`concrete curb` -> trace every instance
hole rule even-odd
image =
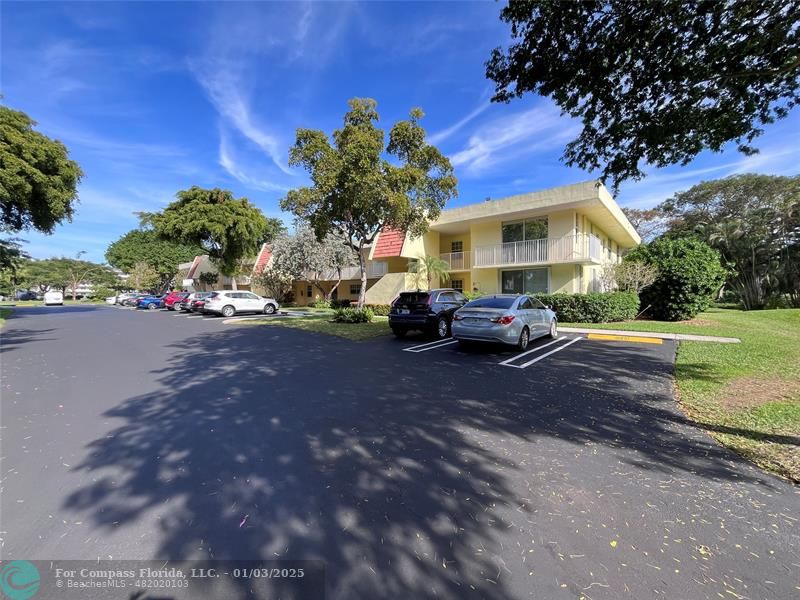
[[[740,338],[734,338],[687,334],[646,332],[622,330],[565,327],[559,326],[559,332],[588,334],[593,333],[611,335],[634,336],[650,338],[657,338],[669,340],[710,342],[719,343],[740,343]]]

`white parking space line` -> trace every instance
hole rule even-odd
[[[535,358],[520,365],[509,364],[509,361],[504,361],[498,364],[502,366],[520,369],[524,369],[545,358],[563,350],[569,346],[577,342],[583,338],[577,337],[573,339],[557,348]],[[543,346],[538,349],[544,348]]]
[[[457,340],[441,340],[433,342],[414,346],[408,348],[404,348],[403,351],[415,353],[418,353],[430,350],[433,350],[456,343],[457,343]]]
[[[518,354],[497,364],[506,365],[509,363],[513,362],[525,356],[539,351],[555,344],[561,343],[565,341],[570,338],[559,338],[550,342],[526,351],[522,353]]]

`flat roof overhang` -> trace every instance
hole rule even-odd
[[[602,184],[592,181],[577,184],[480,203],[473,204],[443,211],[438,219],[430,224],[430,229],[445,234],[454,234],[469,231],[471,225],[488,222],[509,221],[544,215],[557,211],[574,210],[587,217],[622,247],[633,247],[640,243],[641,239],[622,211]]]

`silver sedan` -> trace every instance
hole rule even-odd
[[[453,337],[463,344],[474,341],[493,342],[514,345],[521,350],[525,350],[532,339],[547,336],[554,338],[558,336],[556,313],[549,308],[543,305],[538,299],[524,295],[501,294],[479,298],[470,302],[455,312],[451,328]]]

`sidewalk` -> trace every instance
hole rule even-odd
[[[582,328],[565,327],[559,326],[559,332],[588,334],[592,333],[612,335],[631,336],[683,341],[693,341],[723,343],[740,343],[740,338],[735,338],[700,335],[669,333],[660,333],[625,330]]]

